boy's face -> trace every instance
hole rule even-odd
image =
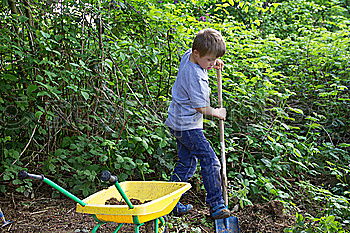
[[[217,57],[213,55],[205,55],[201,57],[198,51],[196,50],[194,50],[192,54],[193,54],[193,59],[194,63],[195,63],[201,66],[201,68],[208,70],[213,68],[213,67],[216,63]]]

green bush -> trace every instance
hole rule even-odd
[[[225,65],[223,74],[224,104],[228,111],[225,131],[230,205],[240,204],[242,208],[247,205],[276,199],[281,200],[297,214],[297,224],[289,231],[341,232],[348,225],[349,191],[349,83],[349,8],[344,1],[308,1],[304,0],[271,2],[258,0],[188,1],[135,1],[113,2],[89,1],[83,2],[65,1],[60,5],[35,1],[30,9],[21,1],[14,5],[1,3],[0,24],[0,105],[1,193],[14,189],[31,196],[36,185],[30,181],[17,180],[17,172],[23,170],[45,174],[73,192],[87,196],[102,187],[96,176],[102,170],[109,169],[122,180],[167,180],[173,168],[176,155],[176,145],[164,124],[172,86],[176,76],[179,58],[190,46],[194,34],[202,28],[211,27],[220,30],[226,39],[228,50],[223,58]],[[220,149],[217,122],[213,119],[206,119],[205,128],[209,140],[218,154]],[[210,71],[212,94],[212,106],[216,105],[216,85],[214,72]],[[307,210],[291,208],[311,202]],[[317,213],[315,205],[323,210]],[[301,194],[305,203],[300,202]]]

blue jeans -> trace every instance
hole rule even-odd
[[[201,168],[201,172],[204,186],[207,192],[206,201],[209,206],[214,207],[218,205],[224,204],[221,182],[221,164],[210,144],[205,137],[201,129],[196,129],[184,131],[175,131],[170,129],[171,133],[176,137],[178,152],[178,161],[173,174],[171,177],[171,181],[187,182],[195,173],[197,165],[197,160],[199,159]]]

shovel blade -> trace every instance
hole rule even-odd
[[[216,233],[239,233],[240,229],[239,230],[238,218],[233,216],[230,217],[222,219],[216,219],[215,222],[216,229]]]

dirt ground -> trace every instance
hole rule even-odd
[[[0,232],[32,233],[36,232],[64,233],[91,232],[96,223],[94,219],[88,215],[75,212],[76,203],[65,197],[58,199],[53,199],[47,194],[31,199],[25,197],[19,194],[8,193],[6,196],[0,196],[0,206],[7,220],[14,222],[4,227],[0,228]],[[261,232],[265,233],[270,232],[283,232],[284,227],[285,228],[294,224],[294,218],[283,213],[283,205],[277,201],[273,201],[265,204],[250,206],[236,212],[234,215],[238,217],[241,230],[242,233],[249,232]],[[168,216],[167,222],[169,227],[168,232],[197,232],[208,233],[215,232],[213,220],[210,219],[208,208],[204,207],[203,200],[197,200],[203,198],[196,195],[192,192],[188,192],[184,200],[194,205],[194,209],[191,213],[180,218],[173,216]],[[102,233],[107,232],[113,232],[117,225],[112,223],[101,226],[98,231]],[[125,225],[119,232],[128,233],[134,232],[132,226]],[[141,232],[149,232],[143,225]],[[196,229],[195,231],[188,229]]]

